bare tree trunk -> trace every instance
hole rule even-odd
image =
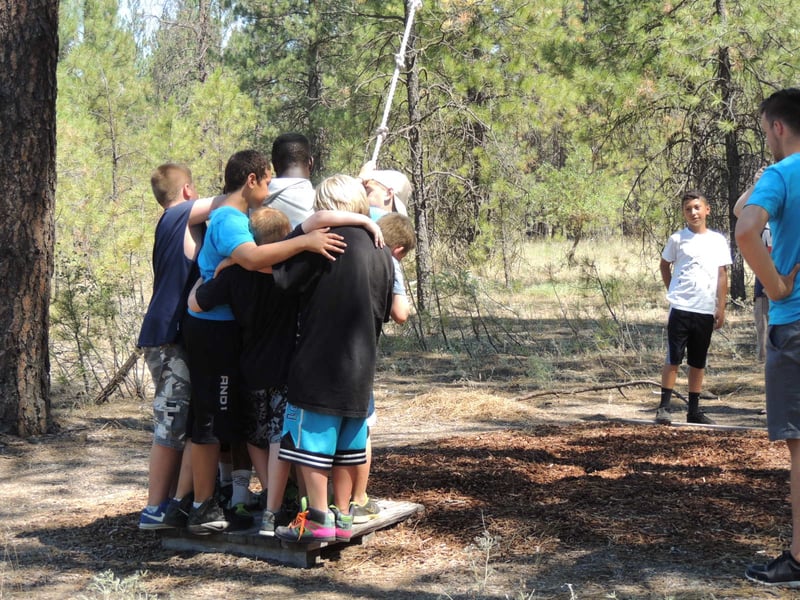
[[[414,190],[414,211],[417,240],[416,256],[417,278],[417,312],[424,315],[428,310],[428,301],[431,296],[431,283],[433,270],[430,243],[430,233],[428,227],[428,205],[425,187],[423,164],[423,151],[420,133],[421,125],[419,82],[419,70],[414,49],[417,37],[414,26],[412,26],[407,45],[405,59],[407,67],[407,91],[410,128],[409,135],[411,158],[412,181]],[[411,5],[406,1],[405,8],[405,16],[407,22]]]
[[[50,282],[53,272],[56,124],[55,117],[57,52],[58,48],[58,0],[3,0],[0,5],[0,137],[3,141],[0,157],[0,215],[4,224],[0,232],[0,280],[3,284],[0,293],[0,430],[24,436],[44,433],[50,426],[48,332],[49,318]]]
[[[323,173],[327,166],[328,146],[327,131],[323,126],[319,126],[315,117],[323,91],[320,51],[321,53],[321,43],[316,38],[311,44],[308,50],[308,78],[306,96],[306,114],[307,126],[311,133],[309,139],[311,145],[314,162],[313,168],[316,173]],[[315,38],[320,34],[315,33]]]
[[[729,237],[733,260],[730,278],[730,294],[733,299],[744,299],[747,295],[744,282],[744,266],[742,258],[737,249],[734,233],[736,218],[733,212],[733,207],[740,194],[739,185],[741,174],[741,160],[738,148],[738,130],[734,128],[724,134],[725,146],[727,180],[728,212],[730,227],[730,233]],[[733,107],[734,98],[730,56],[730,49],[726,46],[718,49],[718,84],[723,102],[723,110],[727,110],[728,114],[722,116],[735,122],[735,117]],[[717,14],[724,25],[727,21],[728,15],[725,0],[716,0],[715,6]]]

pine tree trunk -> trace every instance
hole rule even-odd
[[[0,156],[0,210],[3,226],[0,230],[0,419],[0,430],[24,436],[45,433],[50,425],[48,334],[50,282],[53,271],[56,130],[55,126],[56,70],[58,47],[58,0],[1,0],[0,5],[0,137],[2,141]]]
[[[733,213],[733,208],[740,194],[739,183],[741,175],[741,159],[738,146],[738,129],[735,128],[725,133],[725,157],[727,177],[728,213],[730,228],[729,236],[733,260],[729,281],[730,297],[736,299],[744,299],[746,295],[744,280],[744,266],[742,258],[738,251],[734,234],[736,219]],[[724,107],[733,107],[733,85],[731,67],[730,49],[726,46],[721,46],[718,51],[718,82]],[[715,9],[722,24],[727,24],[728,16],[727,6],[724,0],[716,0]],[[723,114],[722,118],[731,118],[733,115]]]
[[[415,45],[416,37],[415,29],[412,25],[406,49],[408,109],[410,126],[409,138],[412,166],[412,180],[414,191],[414,201],[413,205],[417,240],[416,254],[417,276],[417,310],[421,315],[428,311],[428,301],[431,296],[432,261],[428,223],[428,205],[425,190],[422,145],[420,133],[421,126],[419,80],[419,71],[416,59]],[[405,16],[407,21],[410,10],[409,2],[406,2],[406,11]]]

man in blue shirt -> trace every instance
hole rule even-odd
[[[764,170],[736,225],[736,239],[743,256],[761,282],[770,301],[768,342],[765,372],[768,433],[771,441],[785,440],[790,453],[790,499],[792,511],[792,537],[790,547],[780,556],[765,565],[750,565],[745,574],[749,580],[768,585],[800,586],[800,290],[794,284],[800,260],[800,89],[792,88],[775,92],[760,105],[761,125],[776,163]],[[768,223],[771,229],[773,246],[771,255],[761,240],[761,232]]]

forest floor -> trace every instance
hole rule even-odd
[[[650,425],[658,399],[656,385],[589,390],[617,383],[658,378],[659,357],[635,352],[561,357],[548,384],[535,387],[525,373],[508,370],[508,360],[484,365],[482,378],[465,377],[462,364],[450,354],[399,349],[383,357],[376,384],[379,420],[373,431],[375,453],[371,492],[374,497],[415,502],[425,506],[423,514],[377,533],[368,543],[324,552],[320,566],[302,569],[224,553],[172,552],[162,548],[157,534],[137,530],[137,517],[145,501],[151,413],[148,399],[116,397],[102,406],[75,406],[63,399],[55,406],[58,432],[28,440],[0,437],[0,533],[3,555],[0,565],[0,598],[224,598],[231,600],[280,597],[309,599],[604,598],[792,598],[791,592],[755,586],[742,577],[747,563],[765,561],[782,550],[789,536],[788,455],[783,444],[769,444],[764,429],[762,370],[749,349],[749,313],[729,317],[729,331],[713,346],[703,407],[718,423],[743,430]]]

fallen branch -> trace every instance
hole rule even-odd
[[[142,353],[141,348],[136,348],[131,355],[120,368],[111,380],[94,399],[94,404],[98,405],[107,402],[110,396],[122,382],[129,372],[134,366]]]
[[[572,395],[581,393],[601,391],[612,389],[616,389],[624,396],[621,388],[639,386],[654,386],[660,389],[661,383],[653,380],[635,380],[630,382],[613,383],[594,386],[566,391],[548,390],[540,391],[513,398],[513,400],[519,401],[552,395],[557,396],[561,394]],[[687,398],[677,391],[673,391],[673,395],[688,404]]]

